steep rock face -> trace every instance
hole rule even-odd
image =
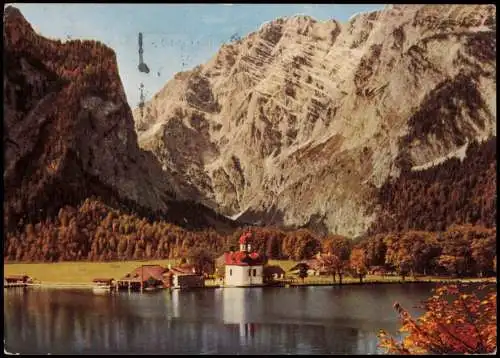
[[[304,16],[281,19],[265,24],[257,31],[242,39],[223,46],[209,62],[190,71],[177,74],[145,107],[143,112],[134,111],[140,146],[153,152],[162,163],[165,171],[173,172],[179,193],[210,206],[226,215],[257,223],[312,227],[319,230],[354,236],[366,232],[380,214],[379,192],[383,185],[399,176],[402,170],[418,169],[450,154],[472,141],[482,141],[496,135],[496,42],[495,7],[491,5],[401,5],[355,16],[346,25],[335,21],[319,22]]]
[[[139,149],[131,111],[127,103],[119,77],[114,51],[97,42],[80,40],[65,42],[49,40],[35,33],[30,25],[16,8],[8,7],[5,12],[4,23],[4,145],[5,153],[4,179],[5,211],[4,220],[8,229],[12,229],[21,221],[26,222],[54,216],[62,205],[76,205],[88,196],[98,196],[109,204],[119,205],[146,215],[166,214],[179,204],[173,200],[183,198],[174,194],[179,191],[151,153]]]

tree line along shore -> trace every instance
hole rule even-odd
[[[328,274],[341,279],[347,273],[361,279],[375,269],[384,273],[400,275],[404,279],[409,276],[430,275],[457,277],[480,277],[491,276],[496,273],[496,227],[490,228],[478,225],[452,225],[444,231],[434,232],[419,230],[383,233],[354,239],[339,235],[320,236],[307,229],[290,230],[256,227],[242,228],[225,235],[212,230],[189,231],[177,226],[161,221],[150,221],[132,214],[124,214],[93,199],[87,199],[78,208],[68,207],[61,208],[57,217],[34,224],[26,224],[16,231],[6,233],[4,249],[4,262],[26,263],[31,262],[47,263],[80,261],[101,262],[121,262],[133,260],[158,261],[188,259],[199,264],[201,270],[204,263],[213,263],[223,252],[236,250],[242,231],[250,229],[252,233],[252,246],[254,250],[263,254],[270,260],[285,260],[298,261],[312,259],[319,253],[321,262]]]
[[[34,279],[35,286],[41,286],[67,288],[89,288],[93,286],[92,280],[97,277],[119,278],[141,265],[160,265],[165,267],[178,265],[179,260],[168,260],[131,261],[113,262],[69,262],[47,263],[4,263],[4,276],[21,275],[26,275]],[[398,275],[367,274],[363,280],[363,284],[410,283],[427,283],[431,282],[442,283],[475,282],[496,283],[496,277],[479,278],[475,277],[457,278],[441,276],[422,276],[424,275],[405,277],[405,281]],[[268,265],[281,267],[287,273],[282,281],[295,286],[319,286],[340,285],[338,280],[334,281],[332,275],[323,275],[319,276],[309,275],[302,280],[297,273],[291,273],[290,269],[297,265],[298,261],[286,260],[269,260]],[[221,287],[221,281],[216,275],[209,275],[205,281],[205,287]],[[349,275],[343,278],[342,285],[360,284],[359,278]]]

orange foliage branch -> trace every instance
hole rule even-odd
[[[456,284],[436,289],[434,295],[426,301],[424,306],[426,310],[423,316],[416,320],[404,309],[397,302],[394,306],[400,316],[403,325],[400,331],[407,334],[405,338],[399,342],[384,331],[379,332],[379,347],[385,349],[386,353],[395,354],[470,354],[493,353],[496,349],[496,291],[485,292],[488,288],[484,286],[472,293],[463,293]],[[485,293],[485,297],[482,301],[477,297],[476,292]]]

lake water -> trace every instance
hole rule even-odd
[[[260,288],[236,288],[164,291],[143,294],[126,292],[107,295],[97,295],[88,290],[63,290],[34,288],[22,289],[4,289],[4,338],[7,351],[24,354],[124,354],[129,353],[144,354],[378,354],[376,334],[380,328],[396,334],[400,324],[392,305],[396,300],[413,314],[421,314],[422,310],[412,308],[431,295],[432,284],[386,284],[375,285],[332,287]]]

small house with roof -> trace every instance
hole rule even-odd
[[[195,267],[189,264],[182,264],[176,267],[170,267],[166,275],[168,279],[168,287],[181,289],[184,288],[199,288],[204,287],[204,276],[197,273]]]
[[[328,271],[321,259],[322,256],[321,253],[317,253],[314,258],[303,260],[294,266],[288,271],[292,272],[294,271],[298,272],[300,266],[305,266],[307,269],[308,276],[315,276],[328,275]]]
[[[263,270],[263,277],[264,283],[271,283],[279,279],[284,279],[286,273],[280,266],[276,265],[268,265],[270,266],[265,266]]]
[[[235,252],[228,252],[224,253],[225,274],[224,279],[225,286],[240,287],[246,287],[263,284],[263,270],[265,259],[263,256],[256,252],[252,252],[250,240],[251,240],[251,233],[248,232],[240,237],[240,250]]]
[[[177,267],[170,267],[166,268],[159,265],[142,265],[126,275],[117,282],[118,289],[141,290],[151,290],[165,288],[187,288],[204,287],[204,279],[203,275],[197,274],[193,265],[186,264],[182,264]]]
[[[142,265],[126,275],[117,282],[119,289],[139,290],[146,289],[151,289],[167,287],[167,274],[168,270],[160,265]]]

